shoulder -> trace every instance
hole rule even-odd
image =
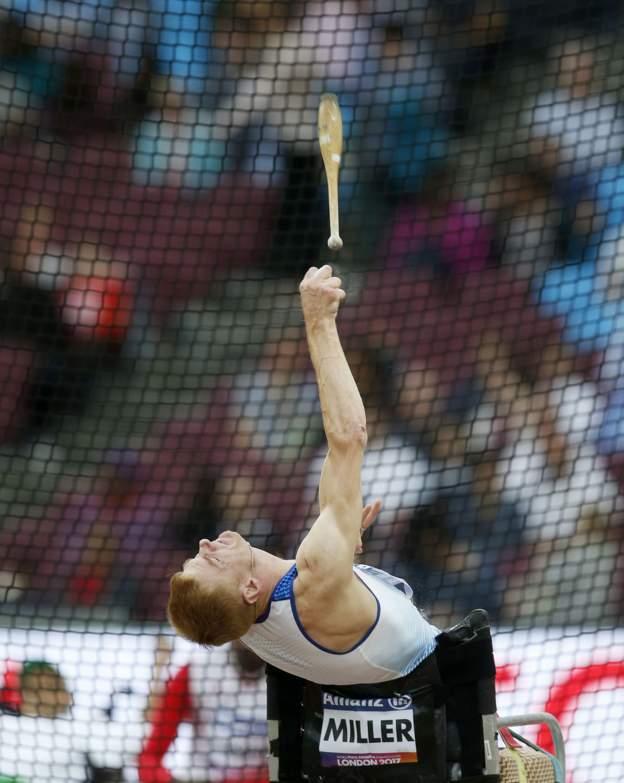
[[[358,578],[358,573],[354,564],[348,569],[333,568],[331,562],[326,562],[317,566],[308,566],[304,563],[301,569],[297,565],[297,578],[293,584],[292,595],[296,602],[299,610],[305,612],[305,610],[321,615],[348,607],[357,607],[360,602],[368,603],[372,594],[367,578]]]
[[[333,594],[347,587],[356,580],[352,564],[345,566],[340,560],[344,561],[346,557],[353,558],[353,549],[349,550],[346,555],[338,556],[337,550],[346,548],[340,537],[331,535],[332,530],[326,539],[320,542],[316,539],[314,547],[302,545],[297,552],[296,559],[297,576],[294,585],[294,589],[299,597],[304,592],[311,592],[320,597],[326,593]]]

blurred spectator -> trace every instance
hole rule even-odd
[[[553,426],[554,414],[542,398],[531,408],[530,400],[536,383],[551,383],[554,378],[575,368],[589,372],[589,358],[560,347],[562,330],[556,319],[544,316],[531,300],[529,287],[503,270],[485,269],[445,275],[432,268],[409,269],[407,254],[398,266],[368,275],[361,303],[345,311],[351,332],[389,355],[407,379],[412,371],[417,381],[407,387],[415,395],[412,400],[412,426],[436,441],[437,422],[458,408],[466,407],[466,400],[475,390],[496,407],[496,422],[499,440],[508,429],[513,432],[517,420],[531,410],[541,434],[547,440],[549,457],[555,470],[562,470],[561,439]]]
[[[212,43],[213,19],[217,3],[216,0],[151,0],[149,7],[150,12],[149,26],[154,36],[153,44],[156,73],[168,79],[172,78],[182,82],[186,93],[200,97],[203,93],[212,58]]]
[[[590,517],[606,530],[621,517],[622,501],[616,484],[609,476],[606,464],[593,447],[589,429],[583,431],[579,411],[591,407],[597,391],[587,384],[576,405],[577,415],[572,420],[576,430],[576,443],[571,443],[570,433],[566,432],[569,470],[565,475],[558,476],[549,470],[543,443],[532,426],[523,428],[518,439],[502,453],[498,463],[499,478],[505,497],[520,504],[525,513],[524,539],[528,541],[555,540],[560,537],[570,537],[583,529],[583,520]],[[560,418],[557,423],[561,431],[565,432]],[[577,377],[578,389],[584,388]]]
[[[3,334],[0,338],[0,444],[18,441],[29,427],[28,406],[25,400],[29,397],[35,359],[33,348],[26,342],[8,340]]]
[[[7,15],[0,18],[0,73],[2,77],[3,101],[2,136],[15,135],[35,137],[41,133],[41,126],[49,123],[49,114],[62,107],[69,81],[69,66],[51,50],[39,45],[39,37],[36,32],[21,24],[15,16]]]
[[[133,178],[138,184],[155,186],[168,185],[176,187],[211,189],[219,183],[220,174],[230,167],[226,157],[226,144],[211,138],[210,116],[205,110],[187,105],[187,98],[180,83],[173,80],[154,80],[148,94],[148,103],[150,110],[137,126],[133,143]]]
[[[122,783],[122,768],[95,764],[91,754],[112,760],[112,747],[103,748],[96,745],[105,737],[108,741],[113,737],[104,721],[95,721],[92,714],[77,716],[74,712],[73,697],[63,676],[57,666],[45,661],[26,661],[21,663],[6,661],[4,673],[4,687],[0,689],[0,734],[3,750],[0,760],[0,781],[4,772],[25,783],[57,783],[73,781],[81,783]]]
[[[476,207],[454,192],[453,171],[448,167],[433,170],[426,180],[417,198],[412,200],[404,199],[396,209],[387,229],[387,243],[381,251],[388,267],[408,266],[418,273],[431,273],[435,278],[481,270],[490,265],[494,233],[486,218]]]
[[[52,498],[38,517],[13,499],[33,486],[11,463],[0,493],[4,505],[0,544],[6,593],[74,607],[122,606],[139,618],[160,617],[167,570],[197,537],[228,527],[289,543],[302,532],[320,467],[318,401],[299,330],[265,333],[267,314],[291,303],[256,301],[246,356],[261,356],[248,364],[177,338],[172,312],[195,300],[232,311],[232,341],[238,341],[237,302],[218,299],[217,280],[253,276],[269,261],[289,272],[323,244],[327,221],[316,131],[318,96],[328,89],[339,95],[346,130],[340,193],[347,241],[360,270],[374,257],[360,297],[342,312],[366,390],[370,435],[364,473],[365,491],[385,497],[385,510],[366,547],[369,560],[404,570],[440,613],[481,603],[496,617],[527,618],[530,605],[545,623],[613,613],[613,588],[596,576],[597,598],[586,615],[562,595],[539,604],[532,580],[556,592],[557,578],[590,582],[582,550],[611,574],[621,566],[619,517],[624,483],[624,185],[621,69],[613,36],[560,29],[557,46],[549,48],[546,81],[539,75],[545,28],[528,30],[525,3],[368,0],[293,2],[138,0],[69,3],[7,0],[11,14],[0,29],[0,94],[2,240],[12,240],[0,289],[0,443],[55,434],[70,413],[64,444],[81,455],[84,444],[127,443],[55,480],[52,464],[43,467]],[[88,407],[96,385],[107,398],[142,402],[129,419]],[[524,131],[532,156],[507,163],[504,142]],[[581,19],[576,0],[566,12],[536,6],[534,19]],[[213,394],[197,390],[185,378],[196,372],[212,378]],[[488,172],[468,183],[461,165]],[[147,386],[139,392],[133,382],[145,370]],[[482,110],[495,121],[484,133]],[[509,57],[519,69],[501,69]]]
[[[21,664],[9,661],[6,665],[4,676],[4,686],[0,694],[0,708],[16,714],[52,718],[63,715],[71,709],[72,699],[64,679],[56,666],[45,661],[26,661]]]
[[[489,214],[494,232],[494,242],[496,263],[506,268],[515,277],[529,281],[546,270],[555,260],[563,239],[564,212],[562,203],[553,192],[553,183],[547,172],[532,164],[528,159],[506,165],[500,175],[495,173],[488,185],[485,215]]]
[[[457,133],[473,133],[480,120],[473,107],[480,105],[477,99],[479,92],[485,92],[495,101],[498,97],[490,84],[497,71],[504,67],[506,59],[514,50],[511,40],[512,30],[510,23],[510,3],[505,0],[465,0],[461,2],[438,0],[440,19],[440,47],[446,68],[449,94],[447,100],[453,100],[451,128]]]
[[[591,371],[590,354],[580,355],[559,348],[562,332],[557,320],[545,318],[530,300],[531,288],[501,269],[471,269],[460,262],[443,269],[425,243],[419,264],[409,269],[410,250],[418,248],[416,236],[399,231],[390,269],[368,275],[360,302],[343,313],[347,320],[352,315],[351,333],[394,360],[398,374],[396,410],[402,421],[402,431],[411,430],[432,462],[426,473],[434,484],[426,510],[421,508],[419,517],[430,520],[415,528],[408,548],[415,558],[413,579],[429,594],[468,607],[477,585],[483,602],[495,617],[502,609],[502,587],[515,555],[529,539],[524,536],[526,508],[500,483],[498,472],[506,447],[514,454],[526,426],[532,427],[531,448],[539,448],[552,475],[565,483],[575,453],[567,435],[557,424],[557,407],[542,391],[575,368]],[[615,489],[603,471],[601,478],[606,496]],[[582,482],[582,465],[573,481]],[[419,556],[427,550],[429,566]]]
[[[397,394],[396,408],[404,430],[418,438],[431,461],[432,496],[427,506],[418,510],[406,532],[403,550],[409,576],[421,595],[421,600],[441,615],[438,622],[448,624],[453,618],[453,611],[467,611],[475,601],[488,610],[494,618],[499,617],[507,568],[522,547],[524,519],[518,504],[504,496],[497,482],[496,471],[502,445],[508,440],[513,442],[515,422],[530,414],[520,401],[509,404],[498,384],[515,383],[523,389],[511,369],[490,356],[491,374],[486,384],[480,377],[479,358],[475,365],[475,376],[458,383],[445,405],[438,407],[434,389],[440,381],[435,371],[416,361],[410,363],[404,373],[396,376]],[[479,354],[483,352],[488,336],[484,334]]]
[[[435,16],[418,25],[408,19],[394,23],[381,12],[370,32],[369,51],[375,53],[378,66],[374,71],[363,67],[360,74],[332,80],[332,87],[339,95],[346,121],[346,146],[341,177],[341,197],[347,212],[353,207],[352,200],[365,187],[372,188],[378,201],[382,193],[395,197],[402,194],[419,194],[436,175],[448,153],[450,140],[449,121],[450,97],[448,84],[436,53],[436,39],[429,33],[435,26]]]
[[[30,342],[38,354],[37,368],[32,374],[28,393],[24,395],[30,420],[20,435],[30,436],[57,425],[59,418],[67,414],[76,415],[83,410],[94,383],[97,370],[118,354],[123,346],[132,318],[134,299],[126,265],[115,260],[106,249],[93,242],[83,242],[80,246],[61,245],[52,238],[54,212],[46,207],[25,207],[22,211],[11,251],[4,289],[5,306],[0,328],[4,333]]]
[[[194,648],[190,655],[190,660],[167,681],[159,704],[154,711],[149,731],[138,760],[138,772],[141,783],[199,782],[210,783],[265,783],[268,779],[266,764],[267,735],[266,712],[266,688],[263,663],[238,641],[220,648]],[[165,764],[165,758],[183,722],[191,722],[192,735],[188,754],[176,763],[174,754],[171,772]]]
[[[135,129],[134,150],[134,179],[141,184],[159,185],[166,184],[181,187],[210,189],[216,186],[225,172],[248,171],[256,185],[276,184],[282,170],[276,137],[272,139],[266,131],[259,133],[250,120],[241,127],[231,126],[226,136],[221,136],[215,126],[215,118],[209,109],[216,100],[223,100],[228,94],[228,79],[237,79],[249,53],[263,52],[262,44],[271,33],[280,29],[280,20],[286,20],[291,9],[284,3],[231,3],[221,4],[210,78],[202,89],[201,104],[197,104],[197,95],[187,89],[187,81],[180,72],[155,76],[148,94],[149,112]],[[239,53],[243,62],[237,61]]]
[[[185,91],[199,96],[202,92],[210,63],[212,22],[215,0],[152,0],[148,3],[132,0],[117,3],[112,0],[80,0],[69,5],[58,0],[43,2],[36,0],[5,0],[4,8],[25,27],[37,35],[38,45],[46,47],[59,60],[92,55],[99,57],[107,72],[99,74],[111,86],[111,75],[122,85],[134,79],[142,68],[141,59],[148,54],[153,58],[156,73],[184,81]],[[123,52],[120,51],[122,30],[124,38]]]
[[[399,13],[392,14],[367,2],[322,0],[304,4],[299,14],[297,4],[279,17],[275,28],[265,24],[262,59],[243,68],[233,90],[220,99],[211,118],[214,139],[230,144],[233,136],[245,137],[243,168],[258,173],[266,172],[272,156],[274,169],[281,172],[280,156],[287,155],[288,176],[272,260],[291,269],[298,245],[319,246],[324,228],[324,190],[319,187],[320,160],[317,147],[317,112],[320,93],[330,90],[338,94],[344,109],[343,128],[346,143],[341,207],[348,215],[358,184],[374,182],[374,172],[383,167],[397,185],[401,176],[409,178],[410,186],[420,181],[428,156],[440,157],[445,149],[446,135],[438,120],[441,85],[432,58],[432,46],[420,36],[408,41],[403,35]],[[271,13],[271,4],[260,4],[254,19]],[[385,124],[382,147],[377,143],[381,123]],[[382,68],[369,68],[370,61],[377,61]]]
[[[417,447],[394,414],[391,388],[393,368],[372,350],[349,350],[349,360],[364,402],[366,413],[368,440],[362,466],[362,488],[364,504],[377,497],[383,498],[383,507],[375,525],[367,537],[365,549],[366,562],[384,568],[393,567],[396,574],[401,570],[396,561],[403,561],[402,543],[414,512],[432,501],[437,487],[437,466],[429,461],[425,453]],[[298,543],[317,516],[316,495],[326,450],[325,445],[318,450],[309,465],[304,497],[306,506],[305,529],[297,530]]]
[[[124,607],[137,617],[162,617],[168,591],[166,574],[183,560],[189,546],[195,545],[199,537],[212,535],[223,526],[238,529],[257,527],[256,534],[270,540],[273,521],[290,512],[293,490],[271,492],[272,467],[259,453],[236,441],[236,421],[216,392],[210,405],[196,411],[197,418],[175,420],[153,427],[142,450],[122,449],[108,451],[94,478],[69,478],[62,482],[43,519],[8,517],[0,534],[0,543],[9,563],[27,584],[24,594],[31,603],[54,606],[63,601],[75,606],[92,607],[97,604]],[[277,485],[293,479],[290,473],[274,477]]]
[[[90,607],[111,597],[115,590],[114,582],[115,554],[119,549],[118,532],[109,526],[111,517],[121,505],[136,494],[133,457],[119,452],[108,454],[94,479],[67,479],[62,482],[42,520],[7,518],[2,533],[3,549],[18,574],[22,574],[25,582],[24,594],[35,604],[57,605],[65,601],[69,605]],[[114,600],[122,605],[135,597],[126,591],[124,595],[120,590]]]
[[[280,341],[269,341],[264,345],[262,355],[252,371],[239,373],[235,376],[231,394],[232,416],[237,422],[236,428],[237,434],[251,448],[256,449],[272,462],[304,460],[308,451],[317,445],[322,435],[320,424],[320,407],[316,382],[309,360],[303,328],[284,332]]]
[[[548,314],[555,314],[564,320],[566,340],[584,351],[602,352],[602,357],[596,373],[597,386],[605,395],[600,425],[591,434],[599,453],[607,458],[609,466],[622,487],[624,487],[624,432],[622,426],[622,415],[624,411],[624,281],[623,272],[624,246],[621,227],[613,226],[591,235],[584,250],[580,254],[554,266],[535,282],[536,297],[542,309]]]
[[[1,287],[2,305],[0,316],[0,333],[7,349],[16,343],[25,351],[15,367],[26,369],[28,373],[14,374],[13,379],[21,393],[21,418],[15,401],[13,405],[16,414],[12,436],[17,439],[23,439],[50,423],[50,419],[43,406],[54,407],[54,398],[40,399],[40,392],[53,367],[58,366],[58,357],[64,355],[69,347],[69,337],[64,327],[49,279],[44,273],[40,281],[28,271],[29,260],[36,255],[43,266],[47,265],[44,255],[49,235],[52,213],[47,209],[23,208]],[[80,397],[80,387],[66,389],[67,402],[72,396],[78,404]],[[58,271],[60,257],[51,260]],[[6,404],[9,408],[11,397],[7,395]],[[11,387],[7,384],[7,394]]]
[[[26,662],[10,675],[13,681],[5,685],[5,703],[7,690],[10,694],[11,710],[0,715],[0,744],[2,751],[0,758],[0,774],[20,779],[29,783],[64,783],[71,781],[87,783],[86,733],[81,734],[70,715],[72,698],[64,678],[56,667],[44,661]]]
[[[224,97],[215,110],[212,122],[215,138],[226,142],[234,131],[258,124],[278,128],[281,138],[306,154],[316,152],[318,99],[322,91],[314,84],[353,77],[356,84],[368,54],[367,49],[373,21],[367,4],[350,0],[343,4],[332,0],[305,3],[303,16],[293,14],[290,22],[284,17],[285,24],[276,32],[265,26],[263,54],[261,62],[244,69],[231,96]],[[254,12],[256,26],[260,15],[271,16],[270,3],[260,3],[258,12]]]
[[[574,198],[587,186],[587,175],[605,166],[620,163],[624,146],[624,119],[616,91],[605,91],[599,77],[598,65],[608,59],[613,49],[612,38],[573,37],[568,33],[566,39],[549,53],[551,66],[555,73],[555,87],[539,94],[523,118],[529,129],[531,151],[538,156],[546,169],[553,171],[562,180],[563,191]]]
[[[592,627],[604,624],[619,625],[622,617],[620,576],[623,562],[622,531],[612,521],[613,513],[606,512],[604,507],[584,507],[575,533],[567,535],[562,530],[568,526],[565,521],[557,538],[539,540],[530,549],[530,557],[523,551],[519,558],[520,566],[510,571],[504,594],[504,616],[509,622],[528,627],[541,626],[557,626]]]

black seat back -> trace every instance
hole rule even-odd
[[[487,613],[476,609],[461,623],[438,635],[436,651],[407,676],[386,683],[345,686],[319,686],[267,666],[270,761],[270,780],[275,783],[294,783],[302,780],[365,783],[382,780],[386,783],[446,783],[452,779],[472,783],[498,783],[495,741],[496,711],[494,681],[495,671]]]

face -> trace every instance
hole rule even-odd
[[[72,698],[62,677],[56,674],[42,672],[25,676],[22,686],[23,703],[33,708],[39,716],[53,718],[66,712],[72,706]]]
[[[243,584],[251,577],[253,568],[253,551],[249,543],[238,533],[231,531],[225,531],[214,540],[204,539],[200,540],[197,554],[185,562],[182,569],[185,574],[191,575],[207,586],[212,586],[218,582],[222,583]]]

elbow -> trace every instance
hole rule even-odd
[[[365,421],[356,420],[343,427],[338,428],[332,431],[327,433],[328,442],[331,447],[337,450],[344,451],[363,452],[367,444],[367,431]]]

